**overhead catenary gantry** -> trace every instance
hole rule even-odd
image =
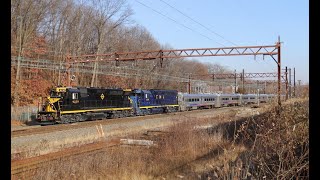
[[[277,77],[278,75],[278,73],[243,73],[213,73],[211,74],[210,74],[213,80],[216,79],[224,79],[241,78],[239,79],[246,78],[260,78]],[[280,77],[284,78],[285,73],[282,73],[284,74]]]
[[[220,56],[243,56],[254,55],[252,56],[263,55],[261,56],[269,55],[277,63],[278,71],[277,75],[278,77],[278,101],[279,107],[281,104],[280,98],[281,82],[281,67],[280,38],[278,38],[278,42],[275,43],[275,45],[259,46],[244,46],[232,47],[210,48],[205,48],[183,49],[177,49],[161,50],[151,51],[129,52],[120,52],[105,54],[96,54],[76,56],[68,56],[66,62],[68,64],[66,68],[67,70],[67,77],[69,77],[70,72],[69,71],[72,65],[77,63],[96,62],[116,61],[118,65],[122,61],[152,60],[160,59],[160,65],[162,66],[164,58],[170,58],[177,59],[175,58],[197,57]],[[67,79],[68,86],[70,86],[70,78]],[[273,57],[277,54],[277,60]]]
[[[194,78],[194,76],[199,77],[208,77],[212,78],[213,82],[214,80],[223,79],[235,79],[235,88],[237,83],[236,78],[240,79],[241,82],[242,80],[242,87],[244,90],[244,85],[245,79],[252,78],[264,78],[277,77],[278,75],[279,74],[275,72],[269,73],[244,73],[244,69],[242,73],[212,73],[201,75],[193,75]],[[284,71],[281,75],[281,77],[284,81],[284,83],[289,83],[286,81],[286,77],[287,73],[285,72]],[[271,80],[272,81],[262,80],[258,80],[261,82],[265,82],[269,84],[270,83],[274,84],[277,81]],[[189,74],[189,84],[188,82],[189,88],[188,87],[190,93],[190,81],[191,79]],[[256,84],[256,81],[255,82]]]

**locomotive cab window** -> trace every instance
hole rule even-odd
[[[50,94],[51,97],[61,97],[62,92],[61,94],[61,92],[51,91]]]
[[[73,100],[78,99],[78,93],[72,93],[72,98]]]

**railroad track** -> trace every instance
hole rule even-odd
[[[158,118],[165,115],[168,116],[183,115],[187,115],[201,113],[203,112],[213,110],[211,109],[208,109],[204,110],[198,110],[179,112],[164,114],[158,114],[142,116],[130,117],[114,119],[108,119],[82,122],[70,124],[61,124],[45,126],[35,127],[37,128],[29,128],[17,130],[13,130],[11,133],[11,138],[26,136],[31,135],[48,133],[58,131],[63,131],[71,129],[75,129],[98,125],[124,124],[130,122],[137,122],[142,121],[146,119],[151,119]],[[225,107],[217,109],[215,110],[218,111],[222,111],[226,109],[237,109],[242,108],[237,106],[235,107]]]
[[[100,124],[104,125],[113,124],[119,124],[136,121],[143,120],[147,117],[144,116],[140,116],[136,117],[130,117],[114,119],[107,119],[92,121],[81,122],[77,123],[69,124],[62,124],[43,126],[35,128],[29,128],[17,130],[13,130],[11,133],[11,138],[17,137],[47,133],[57,131],[62,131],[72,129],[82,128]],[[150,119],[151,118],[156,118],[162,116],[159,114],[155,115],[150,115],[146,116]]]
[[[32,175],[31,171],[39,168],[46,163],[50,161],[52,162],[53,161],[58,160],[64,158],[71,157],[75,158],[80,155],[87,154],[92,154],[101,152],[106,150],[106,148],[109,148],[120,144],[120,140],[118,139],[112,139],[108,141],[101,141],[89,144],[83,145],[79,147],[75,147],[67,148],[61,151],[55,152],[48,154],[38,156],[24,159],[16,160],[11,161],[11,177],[14,178],[19,178],[19,177],[23,172],[23,177],[26,178]]]

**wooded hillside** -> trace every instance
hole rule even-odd
[[[169,45],[161,45],[146,28],[136,23],[131,17],[133,12],[126,0],[90,0],[86,1],[74,0],[11,0],[11,48],[12,52],[11,69],[11,96],[13,105],[19,105],[36,104],[39,96],[46,96],[49,88],[59,85],[65,85],[66,79],[64,63],[67,55],[100,54],[119,52],[123,52],[170,49]],[[75,78],[72,85],[85,86],[129,88],[155,88],[176,89],[180,91],[186,91],[186,83],[175,80],[169,77],[182,77],[187,79],[190,74],[194,77],[202,77],[202,79],[210,79],[210,76],[200,76],[213,72],[225,72],[227,68],[216,64],[203,64],[195,60],[175,59],[165,59],[161,68],[158,60],[123,63],[119,67],[124,69],[121,76],[117,70],[110,70],[110,68],[117,69],[114,63],[100,63],[80,64],[73,73]],[[46,65],[39,67],[42,62],[58,65],[53,68]],[[34,68],[27,67],[30,62],[37,62]]]

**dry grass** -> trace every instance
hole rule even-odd
[[[245,179],[251,177],[258,179],[290,179],[294,178],[303,179],[308,179],[309,171],[309,106],[308,101],[297,101],[283,105],[279,115],[276,108],[270,112],[256,117],[250,118],[237,125],[234,136],[232,139],[234,146],[245,145],[248,149],[240,154],[240,156],[234,161],[229,162],[210,172],[209,171],[209,176],[214,176],[221,178]],[[220,169],[228,166],[229,171],[225,172]],[[240,173],[235,174],[237,169],[241,169]]]
[[[54,141],[49,141],[46,139],[42,139],[36,144],[25,146],[20,147],[13,150],[11,154],[11,159],[21,159],[33,157],[46,154],[60,151],[66,148],[74,147],[78,147],[85,144],[88,144],[96,142],[101,141],[101,137],[98,133],[96,134],[89,134],[77,137],[78,138],[68,138],[58,141],[60,140]]]
[[[26,121],[16,120],[12,119],[11,122],[11,126],[22,126],[26,124]]]
[[[202,130],[195,130],[195,126],[199,124],[195,119],[190,119],[180,123],[176,123],[168,129],[161,136],[147,136],[141,137],[141,133],[130,137],[134,139],[151,139],[155,141],[157,146],[150,147],[132,146],[125,146],[110,148],[103,152],[96,154],[78,158],[71,158],[55,161],[42,168],[40,171],[35,172],[34,176],[38,179],[110,179],[149,179],[160,178],[169,174],[175,169],[182,167],[187,163],[191,162],[198,158],[200,158],[204,155],[210,153],[215,149],[220,148],[225,142],[223,141],[221,132],[211,135]],[[210,123],[208,119],[198,120],[205,124]]]

